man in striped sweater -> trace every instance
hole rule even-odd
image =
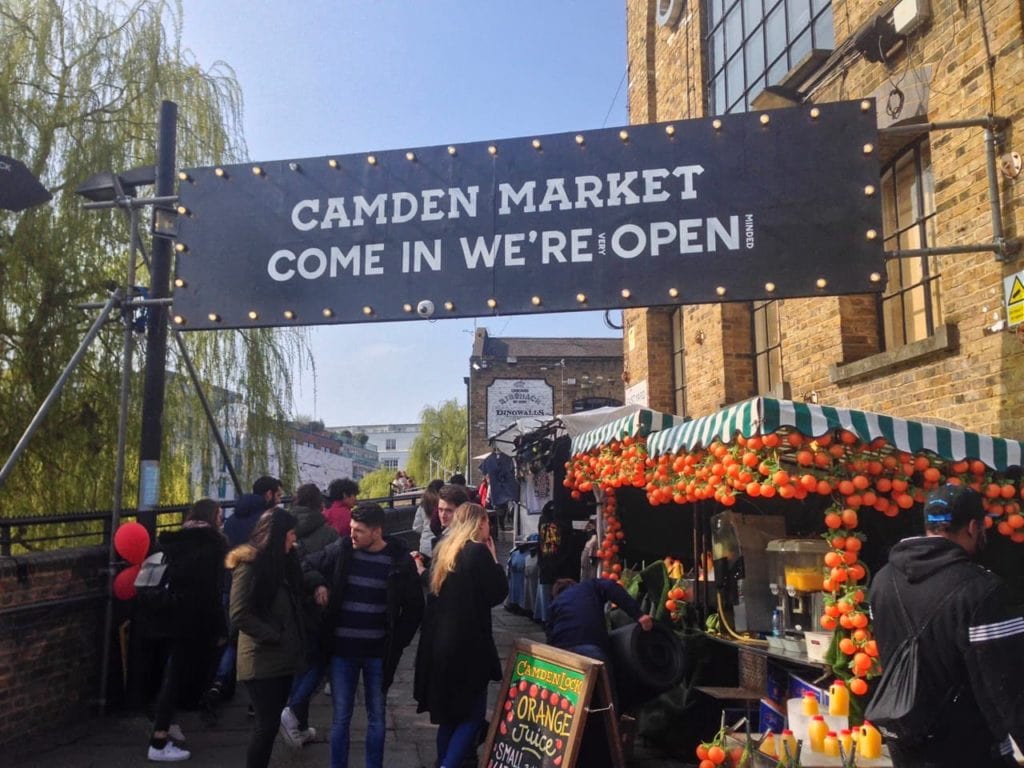
[[[332,633],[326,644],[331,650],[330,670],[333,702],[333,716],[330,739],[330,768],[348,768],[349,732],[358,680],[362,675],[367,707],[366,768],[382,768],[385,736],[385,707],[386,695],[402,652],[412,639],[422,618],[424,602],[415,564],[408,550],[399,541],[383,535],[384,512],[378,504],[363,503],[352,511],[351,533],[307,559],[303,564],[307,586],[313,590],[317,603],[328,608],[324,626]]]
[[[1024,746],[1024,613],[1001,578],[971,560],[983,549],[986,537],[985,510],[981,495],[967,486],[951,484],[935,489],[924,504],[924,536],[903,539],[891,549],[888,564],[875,575],[871,587],[872,612],[882,668],[887,666],[903,639],[918,632],[918,694],[914,705],[926,707],[930,724],[927,736],[908,744],[894,738],[886,738],[896,768],[923,768],[1012,766],[1010,736]]]

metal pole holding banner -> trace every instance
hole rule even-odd
[[[108,319],[113,309],[121,300],[121,291],[117,288],[111,295],[69,362],[46,398],[39,408],[6,462],[0,470],[0,487],[2,487],[27,445],[58,397],[70,376],[81,361],[90,345]]]
[[[124,324],[121,377],[119,395],[119,409],[115,477],[113,489],[108,552],[107,588],[99,699],[98,704],[102,712],[106,710],[108,694],[114,601],[113,586],[118,559],[114,541],[120,522],[120,515],[122,507],[130,384],[134,345],[133,310],[123,306],[122,320]],[[131,205],[129,209],[130,240],[128,272],[125,293],[126,298],[129,303],[133,296],[136,271],[136,257],[138,242],[138,208]]]
[[[156,516],[154,509],[159,503],[161,446],[162,442],[162,418],[164,402],[168,311],[165,304],[152,307],[148,320],[141,426],[138,506],[139,512],[138,520],[149,530],[151,538],[155,536]],[[176,151],[177,105],[170,101],[162,101],[160,112],[155,181],[155,193],[158,198],[174,195]],[[151,259],[150,298],[163,299],[168,297],[172,252],[172,244],[167,237],[154,237]]]

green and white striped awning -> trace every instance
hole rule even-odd
[[[830,430],[840,427],[854,433],[866,443],[882,436],[890,446],[909,453],[929,451],[948,461],[957,461],[967,458],[980,460],[997,472],[1021,466],[1024,444],[1016,440],[994,437],[868,412],[759,397],[743,402],[708,416],[680,424],[652,435],[648,442],[648,450],[652,456],[704,447],[717,440],[727,443],[733,441],[738,433],[746,437],[772,433],[781,428],[792,428],[809,437],[818,437]]]
[[[627,437],[646,436],[653,432],[666,429],[683,421],[681,417],[646,409],[640,409],[623,417],[617,418],[605,424],[573,437],[572,442],[572,453],[576,454]]]

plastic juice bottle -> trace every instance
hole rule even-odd
[[[858,752],[861,757],[867,759],[878,759],[881,755],[881,734],[870,722],[865,720],[860,729],[860,735],[858,741]]]
[[[812,717],[819,714],[819,708],[817,699],[814,693],[808,691],[803,694],[801,709],[802,714],[808,717]]]
[[[810,743],[810,748],[812,752],[820,753],[824,752],[824,741],[828,731],[828,726],[822,715],[816,715],[812,718],[808,728],[808,739]]]
[[[851,731],[848,729],[842,729],[839,734],[839,740],[846,754],[849,755],[853,744],[853,737]]]
[[[829,703],[828,714],[835,716],[848,717],[849,713],[849,692],[845,684],[842,680],[836,679],[829,689]]]
[[[779,759],[780,755],[777,750],[775,734],[769,729],[765,734],[763,739],[758,749],[759,752],[773,758]]]
[[[823,753],[828,756],[839,756],[839,739],[835,731],[828,731],[823,741]]]
[[[781,744],[777,747],[778,751],[778,757],[781,759],[786,757],[788,749],[788,755],[792,758],[796,758],[797,740],[792,730],[788,729],[784,729],[781,735]]]

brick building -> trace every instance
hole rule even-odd
[[[902,128],[879,135],[885,251],[962,248],[963,254],[932,253],[887,261],[887,283],[883,294],[633,309],[625,312],[624,344],[626,385],[644,385],[650,407],[696,417],[759,393],[946,422],[972,431],[1017,437],[1024,431],[1024,339],[1008,324],[1003,283],[1023,268],[1014,246],[1024,224],[1023,177],[1001,169],[1001,158],[1023,145],[1016,127],[1024,124],[1022,7],[1017,0],[901,0],[627,0],[630,123],[660,122],[789,106],[810,110],[813,104],[875,97],[879,129]],[[986,125],[928,130],[928,124],[983,120],[990,114],[1004,120],[988,124],[996,138],[990,149],[986,142]],[[1005,238],[1001,252],[971,250],[971,245],[1000,243],[992,208],[998,212]]]
[[[621,405],[624,397],[622,341],[616,338],[522,338],[489,336],[486,328],[478,328],[475,335],[468,379],[469,456],[477,456],[489,449],[489,438],[520,418],[533,417],[544,418],[605,405]],[[470,459],[471,483],[481,479],[476,462]]]

